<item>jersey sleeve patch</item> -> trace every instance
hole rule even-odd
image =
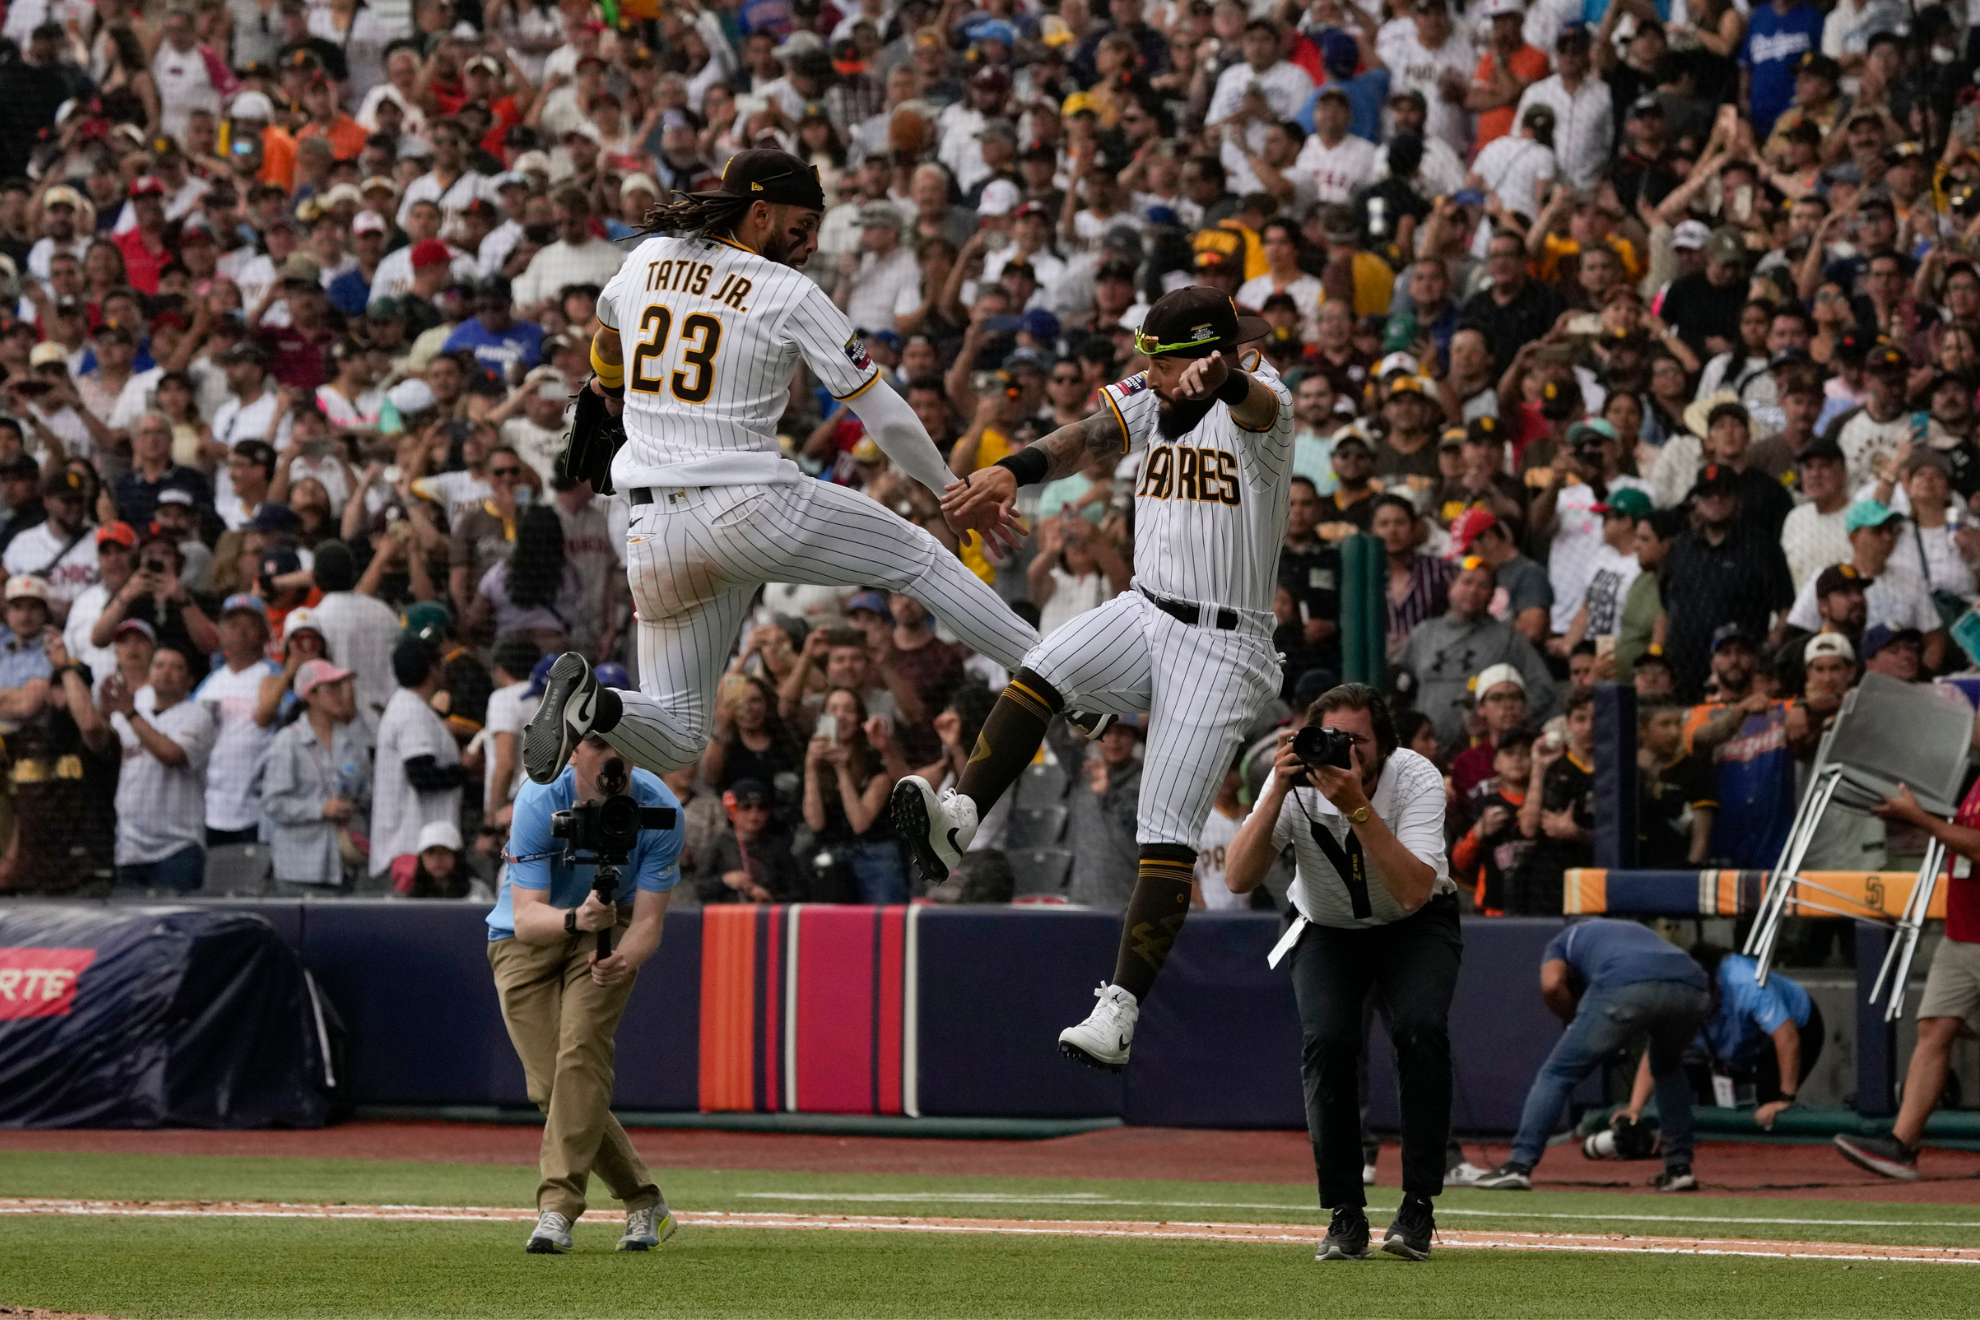
[[[872,367],[871,359],[860,336],[856,333],[847,339],[843,350],[848,360],[856,371],[863,373]]]
[[[1149,388],[1148,378],[1144,372],[1117,383],[1114,388],[1123,400],[1144,391]]]

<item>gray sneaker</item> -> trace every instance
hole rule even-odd
[[[538,1221],[526,1244],[526,1251],[532,1254],[560,1254],[573,1248],[573,1240],[570,1232],[572,1221],[558,1212],[545,1210],[540,1212]]]
[[[628,1211],[626,1215],[625,1230],[617,1245],[617,1251],[645,1251],[653,1249],[673,1235],[678,1230],[678,1222],[664,1204]]]

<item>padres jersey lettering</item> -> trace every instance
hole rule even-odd
[[[626,369],[625,420],[628,438],[613,464],[613,479],[618,488],[729,485],[802,480],[801,469],[780,454],[775,427],[787,407],[789,383],[800,355],[835,398],[851,399],[880,378],[847,318],[812,279],[727,240],[657,237],[640,244],[609,281],[598,304],[600,323],[619,331]]]
[[[1218,404],[1185,436],[1171,442],[1157,428],[1160,400],[1143,374],[1107,387],[1102,397],[1126,431],[1128,452],[1146,451],[1136,489],[1135,579],[1155,594],[1269,612],[1275,593],[1278,555],[1289,504],[1293,424],[1291,395],[1277,374],[1261,361],[1250,370],[1279,400],[1278,411],[1267,429],[1252,432],[1235,421],[1229,408]]]

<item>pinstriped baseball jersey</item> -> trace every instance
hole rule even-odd
[[[1136,482],[1134,575],[1138,583],[1161,595],[1264,612],[1271,610],[1276,589],[1276,567],[1289,509],[1293,424],[1291,394],[1271,367],[1261,361],[1249,369],[1279,400],[1277,415],[1267,430],[1253,431],[1236,422],[1228,406],[1217,402],[1188,434],[1171,442],[1157,428],[1159,398],[1144,373],[1107,387],[1101,394],[1126,431],[1128,452],[1146,450]]]
[[[624,419],[629,440],[615,458],[612,476],[618,488],[728,485],[800,480],[802,471],[779,453],[775,425],[786,410],[793,371],[800,354],[834,397],[852,399],[880,378],[847,318],[812,279],[729,240],[655,237],[636,248],[605,287],[597,308],[601,323],[620,332],[626,376]]]

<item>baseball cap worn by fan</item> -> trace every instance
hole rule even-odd
[[[1467,510],[1451,523],[1449,534],[1453,557],[1464,555],[1469,551],[1474,540],[1486,530],[1499,525],[1499,521],[1495,514],[1485,509],[1476,508]]]
[[[9,603],[23,599],[35,599],[46,603],[49,599],[49,590],[46,580],[38,576],[30,574],[17,574],[8,579],[5,591],[5,601]]]
[[[1691,491],[1693,497],[1710,494],[1733,494],[1738,492],[1738,475],[1731,467],[1721,464],[1708,464],[1700,473]]]
[[[1137,350],[1150,357],[1199,358],[1268,336],[1272,327],[1262,318],[1239,312],[1234,302],[1225,294],[1208,287],[1190,286],[1165,294],[1149,310],[1134,338]]]
[[[1523,677],[1517,668],[1508,663],[1498,663],[1486,667],[1475,676],[1472,685],[1475,695],[1482,700],[1493,688],[1509,683],[1525,693],[1525,685]]]
[[[1855,659],[1855,653],[1847,638],[1835,633],[1820,633],[1811,637],[1804,648],[1803,659],[1804,665],[1812,664],[1818,658],[1837,658],[1853,664]]]
[[[337,682],[353,677],[353,671],[340,668],[325,659],[312,659],[298,668],[294,683],[294,689],[299,699],[307,699],[311,691],[324,684]]]
[[[1612,513],[1636,519],[1644,518],[1652,511],[1653,505],[1648,495],[1638,489],[1626,487],[1612,490],[1605,501],[1591,506],[1591,512],[1602,514]]]
[[[1861,642],[1861,656],[1866,663],[1890,645],[1900,642],[1907,642],[1922,646],[1923,634],[1916,628],[1892,629],[1888,624],[1878,624],[1866,629]]]
[[[1882,502],[1872,498],[1864,498],[1851,505],[1845,516],[1845,533],[1852,533],[1862,528],[1881,527],[1900,516]]]

